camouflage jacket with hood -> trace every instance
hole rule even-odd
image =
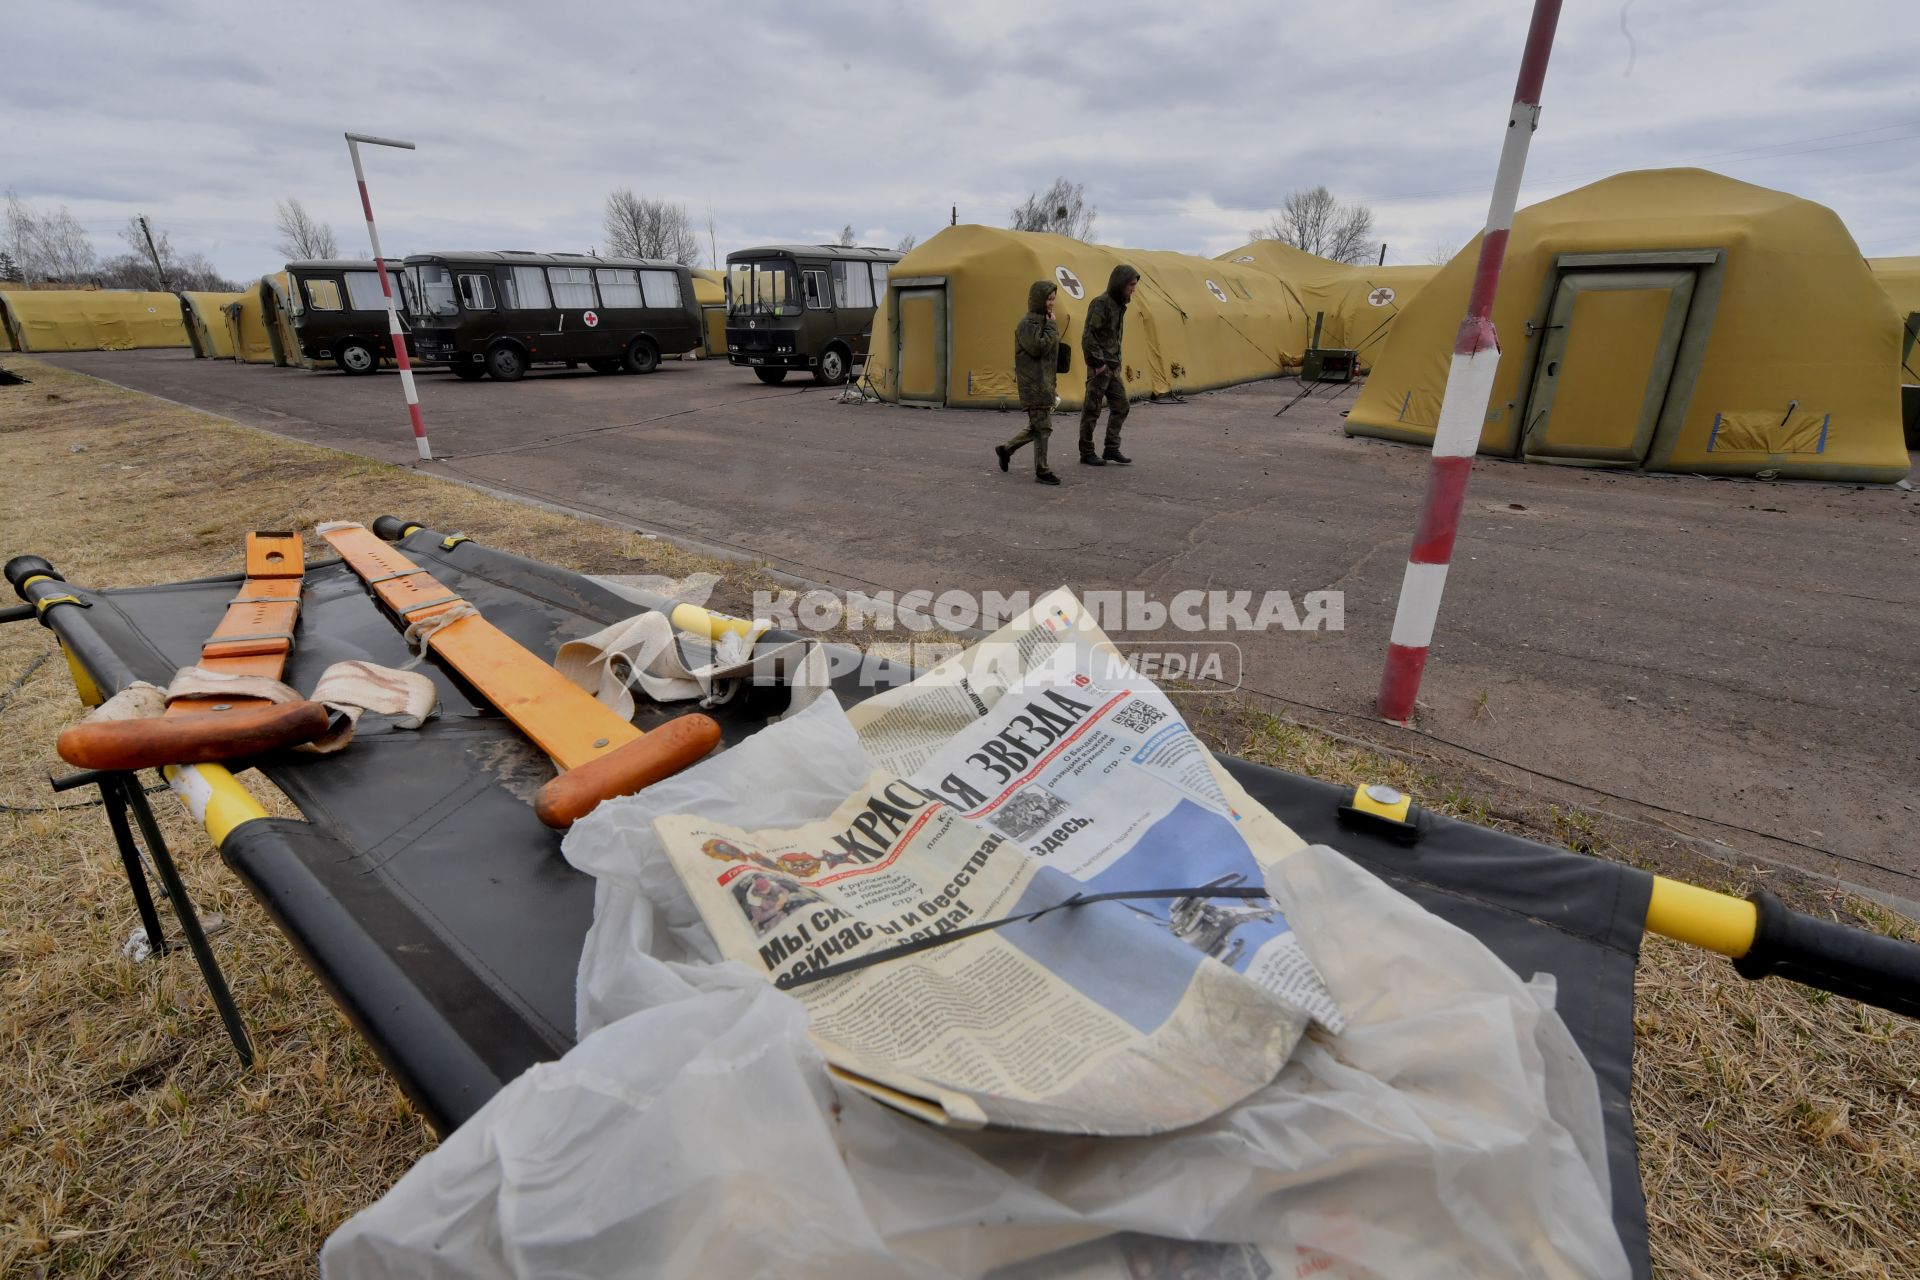
[[[1140,272],[1122,263],[1114,268],[1105,292],[1093,300],[1089,308],[1081,339],[1082,350],[1089,367],[1098,364],[1116,367],[1120,366],[1125,318],[1128,303],[1124,291],[1127,284],[1140,278]]]
[[[1053,319],[1046,314],[1046,302],[1058,289],[1052,281],[1036,281],[1030,286],[1027,311],[1016,327],[1014,368],[1020,400],[1023,407],[1052,407],[1055,396],[1057,358],[1060,331]]]

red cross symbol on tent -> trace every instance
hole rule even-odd
[[[1373,290],[1368,296],[1369,304],[1376,307],[1382,307],[1392,303],[1396,295],[1392,288],[1380,287]]]
[[[1056,277],[1059,284],[1064,289],[1073,297],[1077,299],[1084,296],[1084,285],[1074,273],[1064,266],[1058,266],[1056,270]]]

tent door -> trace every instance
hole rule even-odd
[[[1654,270],[1566,270],[1559,276],[1527,403],[1522,446],[1525,455],[1637,464],[1646,458],[1667,396],[1695,288],[1695,272],[1689,268]]]
[[[899,380],[898,393],[900,402],[944,406],[947,396],[948,345],[946,291],[944,287],[910,287],[896,291],[894,366]]]

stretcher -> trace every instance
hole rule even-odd
[[[361,730],[350,749],[328,757],[272,753],[247,762],[289,798],[302,818],[271,817],[224,765],[202,764],[166,770],[226,863],[259,900],[432,1125],[448,1133],[527,1067],[562,1055],[574,1042],[574,972],[593,910],[593,882],[559,856],[560,833],[543,823],[528,800],[554,775],[548,756],[448,663],[426,662],[443,711],[417,731]],[[1552,973],[1562,1017],[1595,1071],[1602,1099],[1615,1223],[1639,1275],[1647,1272],[1646,1228],[1630,1111],[1634,971],[1642,932],[1649,926],[1804,976],[1832,938],[1804,936],[1817,921],[1661,880],[1643,871],[1415,810],[1406,798],[1364,794],[1231,758],[1223,762],[1243,786],[1308,841],[1331,844],[1488,947],[1519,974]],[[43,559],[9,561],[7,575],[35,615],[59,637],[83,702],[95,703],[138,678],[161,684],[196,657],[233,597],[238,576],[103,592],[63,581]],[[522,647],[549,659],[562,643],[633,615],[634,601],[584,576],[385,516],[373,530]],[[304,689],[327,664],[351,658],[397,667],[411,656],[401,630],[346,562],[309,564],[286,680]],[[1841,929],[1844,974],[1821,983],[1853,982],[1882,1005],[1911,992],[1913,948]],[[786,708],[789,695],[777,682],[745,685],[711,711],[725,749]],[[912,678],[909,669],[876,657],[835,664],[833,691],[849,703]],[[642,703],[634,727],[646,732],[684,714],[681,708]],[[678,625],[712,634],[733,624],[681,610]],[[795,639],[772,631],[760,643],[775,649]]]

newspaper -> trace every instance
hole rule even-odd
[[[1303,846],[1296,835],[1247,796],[1195,738],[1163,692],[1131,670],[1070,592],[1056,591],[982,643],[848,713],[876,769],[826,821],[751,832],[686,813],[659,817],[654,827],[723,954],[792,986],[811,1016],[811,1033],[837,1076],[890,1104],[939,1123],[1098,1134],[1157,1133],[1211,1117],[1272,1080],[1313,1017],[1337,1031],[1342,1018],[1279,910],[1263,891],[1265,867]],[[1043,910],[1043,914],[812,982],[807,976],[876,952]],[[1165,894],[1059,907],[1073,897],[1158,890]]]

